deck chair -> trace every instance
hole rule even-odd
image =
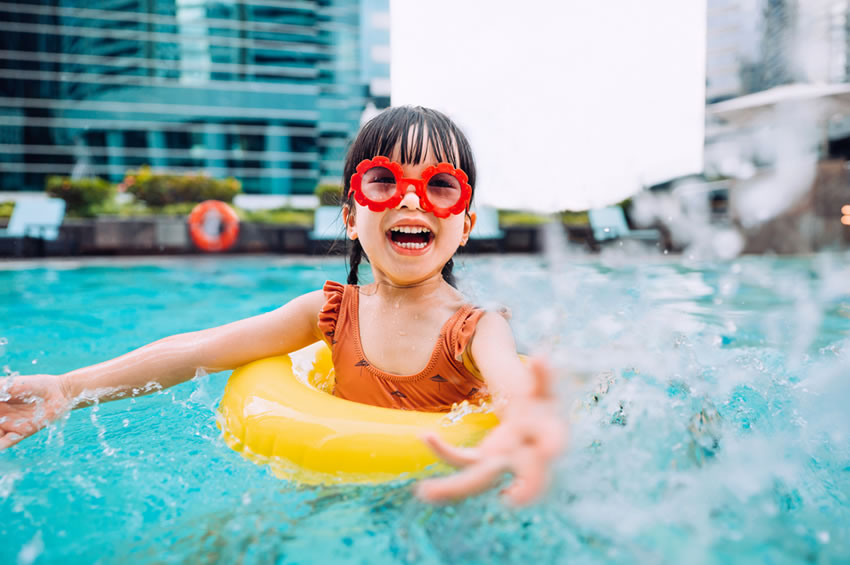
[[[0,231],[0,242],[4,251],[9,247],[15,256],[32,255],[44,256],[45,242],[57,240],[65,212],[65,201],[57,198],[23,198],[16,201],[11,218],[6,229]],[[34,252],[29,251],[34,248]]]
[[[634,230],[629,228],[622,208],[617,205],[603,208],[588,210],[588,217],[594,240],[598,243],[619,239],[627,239],[651,242],[659,242],[662,236],[656,229],[648,229]]]

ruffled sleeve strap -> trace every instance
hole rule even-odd
[[[471,307],[462,312],[458,320],[453,325],[450,338],[451,352],[456,361],[461,361],[465,350],[474,335],[477,324],[485,312],[482,308]]]
[[[324,305],[318,315],[318,326],[326,342],[331,346],[334,342],[333,338],[342,302],[345,285],[331,281],[326,281],[323,290],[326,300]]]

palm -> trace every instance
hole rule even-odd
[[[549,464],[561,451],[564,441],[564,425],[557,413],[557,405],[551,390],[551,375],[545,365],[534,361],[531,368],[536,381],[536,392],[528,399],[517,403],[505,416],[501,424],[495,429],[476,448],[456,448],[444,442],[434,434],[425,438],[426,443],[444,460],[464,470],[452,476],[424,481],[420,486],[419,493],[425,500],[438,501],[457,499],[479,493],[491,487],[505,471],[514,474],[514,481],[506,491],[508,498],[516,504],[528,504],[541,493],[545,485]]]
[[[68,409],[70,404],[62,390],[57,377],[50,375],[31,375],[0,380],[0,449],[4,449],[33,434],[56,419]]]

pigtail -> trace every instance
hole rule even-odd
[[[448,284],[454,288],[457,288],[457,284],[456,279],[453,273],[453,268],[454,264],[453,262],[453,258],[450,258],[448,262],[444,266],[441,273],[444,279]]]
[[[349,258],[349,269],[347,279],[347,284],[352,285],[359,285],[358,274],[359,266],[361,262],[363,254],[363,250],[361,245],[359,239],[352,240]]]

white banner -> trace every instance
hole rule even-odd
[[[623,200],[646,186],[702,170],[705,93],[705,0],[577,1],[526,0],[522,2],[443,0],[391,0],[391,104],[408,104],[435,107],[451,116],[469,136],[479,169],[476,200],[502,208],[548,210],[582,210]]]

